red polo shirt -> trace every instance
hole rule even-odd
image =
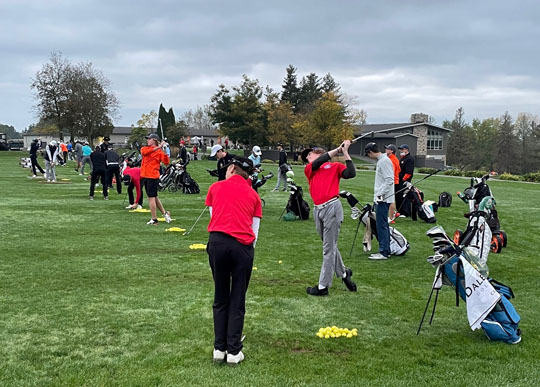
[[[313,172],[312,169],[312,163],[308,164],[305,168],[304,172],[308,180],[310,194],[315,205],[319,205],[324,203],[333,198],[338,197],[339,193],[339,182],[343,172],[347,168],[344,164],[336,162],[325,162],[320,168]]]
[[[399,174],[401,169],[400,168],[400,163],[398,159],[395,154],[391,153],[388,156],[390,159],[392,163],[394,171],[394,184],[399,184]]]
[[[255,235],[252,229],[253,217],[257,217],[262,218],[262,208],[261,201],[257,193],[252,189],[250,184],[246,184],[246,179],[238,175],[233,175],[229,179],[216,182],[211,185],[207,194],[205,205],[212,207],[212,214],[208,229],[209,232],[221,232],[233,237],[243,244],[248,245],[252,244],[255,239]]]

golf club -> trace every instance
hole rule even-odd
[[[182,235],[185,236],[190,234],[193,229],[199,221],[202,216],[208,207],[205,206],[200,214],[192,226],[189,230],[189,231],[183,233]]]

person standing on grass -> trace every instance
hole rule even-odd
[[[45,172],[39,164],[37,159],[38,157],[37,153],[41,146],[38,140],[39,139],[34,139],[31,144],[30,149],[30,157],[33,174],[32,178],[36,178],[37,177],[36,172],[36,166],[40,172],[40,173],[45,174]]]
[[[386,260],[390,255],[390,234],[388,222],[388,213],[390,204],[394,201],[394,171],[392,163],[386,154],[381,153],[376,143],[370,142],[364,148],[365,155],[372,159],[377,160],[374,187],[374,198],[376,217],[376,223],[377,237],[379,244],[379,253],[371,254],[368,258],[374,260]]]
[[[157,208],[162,213],[167,223],[171,222],[170,212],[165,210],[158,196],[158,188],[160,172],[160,167],[161,163],[168,165],[170,160],[164,149],[166,145],[165,141],[160,142],[158,134],[151,134],[146,137],[147,141],[147,146],[141,148],[142,162],[140,175],[142,180],[142,184],[145,188],[148,199],[150,209],[152,218],[146,223],[149,225],[158,225],[157,214]]]
[[[88,142],[86,141],[83,146],[82,149],[82,153],[81,166],[80,175],[84,175],[84,171],[86,164],[89,164],[91,169],[92,169],[92,162],[90,156],[92,152],[92,148],[90,147]]]
[[[116,185],[117,193],[120,194],[122,193],[122,186],[119,161],[120,157],[116,151],[110,146],[104,153],[106,157],[107,165],[107,184],[109,188],[113,188],[112,184],[113,176],[116,181]]]
[[[62,154],[63,162],[63,166],[65,166],[67,165],[68,157],[68,150],[67,145],[63,142],[61,142],[60,145],[61,150]]]
[[[230,153],[226,152],[221,145],[218,144],[213,146],[211,150],[210,157],[216,157],[218,161],[217,162],[217,166],[218,180],[221,181],[226,179],[226,173],[227,169],[225,167],[229,164],[233,157]]]
[[[395,145],[391,144],[385,146],[386,153],[391,161],[393,166],[394,176],[394,192],[398,192],[399,183],[400,163],[396,155],[397,149]],[[399,214],[396,214],[396,205],[395,201],[390,204],[389,211],[389,218],[391,223],[395,223],[394,219],[396,215],[399,216]]]
[[[205,205],[209,207],[211,218],[208,226],[209,236],[207,248],[214,284],[213,318],[215,335],[213,357],[214,361],[236,364],[244,360],[243,345],[241,340],[245,313],[245,298],[253,266],[255,246],[262,213],[261,200],[257,194],[246,182],[253,168],[251,160],[235,155],[226,168],[226,179],[212,184],[208,190]]]
[[[400,158],[399,189],[402,190],[405,186],[405,182],[411,182],[413,177],[414,171],[414,160],[409,151],[409,147],[407,144],[403,144],[398,147],[400,154]],[[407,195],[403,196],[404,192],[400,192],[397,196],[396,200],[397,208],[400,213],[400,217],[406,217],[411,216],[411,203]]]
[[[45,157],[46,174],[48,182],[56,182],[55,168],[58,155],[59,155],[59,148],[57,142],[53,139],[46,147]]]
[[[358,287],[351,279],[353,274],[351,269],[345,267],[338,246],[338,240],[341,224],[343,220],[343,209],[339,197],[339,183],[341,178],[347,179],[354,178],[356,174],[355,168],[348,151],[351,144],[351,140],[345,140],[339,147],[328,152],[320,148],[307,148],[302,153],[302,160],[307,163],[304,171],[309,184],[309,189],[314,205],[313,213],[316,229],[323,243],[323,260],[318,285],[306,288],[307,294],[315,296],[325,296],[329,294],[328,288],[332,285],[333,276],[335,272],[336,278],[341,278],[349,291],[356,292]],[[346,165],[338,162],[331,162],[331,158],[341,153],[345,157]]]
[[[277,146],[279,152],[278,169],[277,173],[278,175],[277,183],[275,187],[272,191],[273,192],[279,191],[279,188],[281,184],[281,181],[283,181],[283,191],[287,191],[287,178],[286,174],[287,170],[286,168],[287,160],[287,154],[284,149],[283,144],[279,143]]]
[[[100,179],[103,187],[102,191],[104,198],[104,200],[108,200],[108,185],[106,179],[106,156],[101,150],[100,146],[96,146],[94,151],[91,153],[90,157],[92,164],[92,170],[91,174],[90,187],[89,200],[93,200],[95,187]]]
[[[80,170],[78,169],[82,167],[83,147],[83,146],[80,141],[77,140],[75,144],[75,148],[74,148],[76,159],[76,166],[75,171],[77,172]]]

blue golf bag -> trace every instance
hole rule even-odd
[[[480,325],[488,339],[495,341],[502,341],[509,344],[518,344],[521,340],[521,331],[518,327],[520,321],[520,317],[510,300],[515,297],[511,288],[493,279],[488,277],[488,268],[484,262],[479,263],[469,249],[454,244],[439,225],[427,231],[427,235],[432,238],[435,254],[428,258],[428,262],[438,268],[437,274],[441,276],[442,284],[452,286],[456,293],[456,306],[459,306],[459,298],[467,302],[467,293],[470,289],[466,288],[463,264],[460,257],[464,257],[480,274],[481,278],[488,281],[501,297],[489,313],[482,321]],[[433,314],[435,309],[434,305]]]

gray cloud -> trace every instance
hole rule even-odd
[[[47,60],[52,50],[59,50],[73,62],[91,62],[109,78],[122,106],[118,125],[129,125],[162,102],[180,115],[183,111],[207,103],[219,84],[237,85],[243,72],[279,91],[288,64],[296,65],[301,76],[313,71],[322,76],[330,72],[348,95],[355,96],[359,108],[367,109],[369,122],[407,121],[410,113],[420,111],[433,115],[438,122],[452,117],[457,107],[463,106],[468,118],[498,116],[507,110],[514,116],[523,111],[538,114],[540,109],[539,53],[534,42],[540,41],[540,28],[537,22],[540,6],[534,1],[447,2],[427,1],[275,1],[268,3],[253,1],[74,1],[1,0],[0,7],[3,22],[0,26],[0,122],[13,125],[20,131],[35,120],[30,80]]]

